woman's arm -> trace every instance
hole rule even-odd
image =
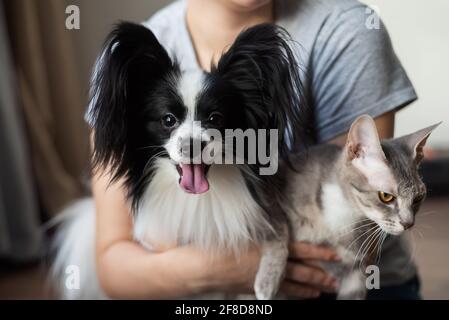
[[[92,179],[93,195],[96,203],[97,221],[97,270],[100,283],[106,294],[112,298],[171,298],[189,294],[206,289],[201,287],[208,282],[197,279],[201,273],[200,262],[201,257],[189,248],[182,248],[161,253],[150,254],[132,239],[132,220],[120,181],[109,185],[109,175],[98,171]],[[182,263],[172,263],[175,261],[182,261]]]
[[[395,117],[395,112],[391,111],[384,114],[374,119],[378,132],[380,139],[387,139],[393,137],[394,133]],[[330,140],[328,143],[334,144],[342,146],[345,145],[347,137],[347,133],[344,134]]]

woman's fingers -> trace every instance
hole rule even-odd
[[[280,292],[290,297],[300,298],[305,299],[318,298],[320,294],[320,290],[309,286],[293,282],[286,280],[284,280],[281,285],[280,288]]]
[[[288,262],[286,269],[286,279],[293,281],[297,283],[301,283],[318,288],[322,289],[327,292],[335,292],[337,285],[337,281],[330,275],[325,272],[321,269],[298,263],[294,262]]]
[[[302,263],[309,266],[322,269],[322,265],[323,261],[321,260],[305,259],[300,261],[302,262]],[[293,261],[298,261],[296,260],[290,260]]]
[[[331,249],[324,246],[319,246],[304,242],[289,242],[289,254],[291,259],[312,259],[328,261],[339,261],[340,259],[338,255]]]

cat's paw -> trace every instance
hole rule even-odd
[[[366,299],[367,291],[362,289],[360,290],[349,293],[343,294],[338,294],[337,296],[337,300],[364,300]]]
[[[257,277],[254,285],[255,295],[257,300],[269,300],[273,299],[276,295],[278,291],[278,282],[272,279],[273,278],[265,277],[266,278]]]
[[[363,300],[366,298],[367,290],[365,284],[365,280],[364,276],[361,272],[357,270],[358,271],[353,271],[344,277],[341,282],[338,292],[337,297],[338,300]]]
[[[287,237],[286,236],[284,240],[282,240],[264,243],[262,257],[259,264],[259,269],[256,275],[254,286],[255,295],[258,300],[268,300],[273,299],[276,295],[281,282],[284,276],[288,257]]]

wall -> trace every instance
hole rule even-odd
[[[79,70],[83,84],[84,90],[87,97],[89,79],[93,63],[102,46],[104,39],[115,23],[121,20],[140,22],[146,20],[155,12],[172,1],[168,0],[67,0],[64,1],[69,5],[77,5],[80,10],[80,29],[72,31],[75,43],[75,49],[79,59]]]
[[[365,0],[364,2],[378,7],[382,18],[388,29],[396,52],[404,66],[416,89],[419,97],[417,101],[399,113],[397,119],[397,135],[405,134],[420,128],[441,121],[445,121],[432,135],[429,144],[433,146],[449,148],[449,0],[434,0],[430,1],[414,0]]]

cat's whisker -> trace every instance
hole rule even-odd
[[[413,230],[412,229],[411,236],[411,244],[412,248],[411,253],[409,258],[408,263],[411,263],[414,259],[416,251],[416,247],[417,247],[415,238]]]
[[[439,214],[442,212],[432,211],[428,211],[430,212],[420,213],[415,216],[415,219],[418,221],[426,221],[429,216],[432,215],[432,218],[435,214]]]
[[[349,250],[351,247],[353,245],[366,234],[375,229],[378,227],[376,223],[376,226],[372,227],[368,230],[364,232],[352,241],[346,248]]]
[[[346,225],[341,228],[343,230],[352,226],[357,225],[363,222],[368,221],[372,221],[372,220],[368,218],[364,218],[353,222]]]
[[[358,259],[359,255],[363,255],[363,253],[365,250],[365,245],[366,247],[375,236],[378,230],[379,229],[376,229],[366,238],[358,250],[353,263],[352,270],[355,266],[355,264],[361,259]],[[359,266],[360,268],[360,263]]]
[[[346,225],[340,228],[343,232],[347,230],[351,230],[349,231],[355,230],[354,228],[364,227],[372,224],[375,223],[375,222],[368,218],[365,218]],[[352,229],[350,228],[355,227]]]
[[[363,257],[362,258],[359,263],[359,267],[361,268],[366,257],[367,258],[372,258],[372,253],[376,251],[377,251],[377,247],[379,246],[382,236],[382,230],[380,229],[377,233],[377,234],[374,238],[374,239],[368,247],[365,252]],[[370,262],[375,263],[375,260],[370,261]]]
[[[416,217],[423,217],[433,214],[438,213],[440,213],[435,210],[429,210],[431,211],[427,211],[422,213],[417,214]]]
[[[346,227],[356,224],[369,220],[372,220],[369,218],[363,218],[361,219],[360,219],[346,225],[345,227]]]
[[[339,234],[337,238],[337,239],[341,239],[340,238],[347,235],[348,234],[358,230],[366,227],[371,226],[374,224],[376,224],[375,222],[372,222],[365,224],[349,230]]]
[[[370,246],[366,252],[366,256],[370,251],[373,253],[375,251],[377,252],[379,246],[383,233],[382,229],[380,227],[379,230],[378,229],[377,234],[374,241],[373,240]],[[370,250],[372,249],[372,251]]]
[[[382,249],[384,242],[388,235],[389,234],[384,231],[382,231],[383,237],[382,235],[382,239],[378,247],[376,259],[376,264],[377,266],[380,262],[381,255],[382,251]]]
[[[421,237],[423,240],[424,238],[424,236],[422,232],[417,228],[416,230]]]
[[[385,236],[385,231],[384,231],[381,229],[380,235],[376,244],[375,248],[374,248],[376,251],[375,259],[372,261],[376,264],[378,264],[378,260],[381,250]]]
[[[354,262],[352,267],[353,269],[355,265],[358,260],[359,259],[357,259],[360,253],[363,252],[365,244],[370,241],[370,240],[377,232],[380,228],[377,224],[376,226],[375,226],[368,231],[371,231],[371,235],[370,233],[367,237],[362,243],[354,259]]]
[[[383,240],[384,235],[384,231],[381,229],[378,240],[377,241],[374,247],[374,249],[376,252],[375,256],[374,257],[373,263],[376,264],[377,264],[377,260],[378,258],[381,245],[381,244]]]
[[[380,237],[382,232],[381,227],[374,232],[374,236],[371,239],[366,245],[362,252],[361,257],[361,258],[359,261],[359,268],[363,273],[363,270],[361,270],[363,262],[365,258],[369,253],[372,247],[375,248],[375,246],[373,247],[376,243]]]
[[[343,226],[340,228],[342,231],[350,228],[353,227],[361,226],[366,225],[365,221],[361,220],[362,221],[356,221],[358,222],[351,223],[347,225]],[[369,222],[366,223],[369,223],[373,221],[371,221]],[[366,219],[369,220],[371,219]]]

